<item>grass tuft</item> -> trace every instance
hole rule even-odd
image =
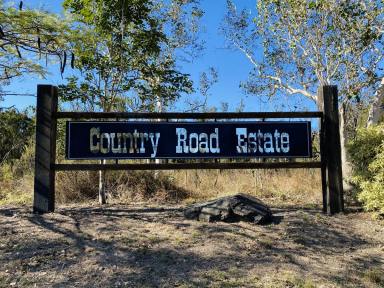
[[[384,280],[383,271],[379,269],[375,268],[371,268],[363,273],[363,277],[369,282],[380,285],[381,283],[384,287]]]

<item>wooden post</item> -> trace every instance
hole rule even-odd
[[[323,112],[324,113],[321,125],[321,146],[322,170],[322,174],[323,198],[327,201],[324,203],[324,210],[330,214],[338,213],[344,211],[344,209],[342,175],[341,150],[339,126],[338,95],[337,86],[322,86],[319,90],[318,97],[319,105]]]
[[[58,101],[57,98],[58,91],[56,87],[49,85],[38,85],[37,88],[36,124],[36,137],[35,160],[34,196],[33,205],[33,213],[39,213],[54,212],[55,206],[55,173],[54,168],[56,152],[56,136],[57,122],[53,115],[57,110]]]

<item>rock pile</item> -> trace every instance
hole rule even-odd
[[[254,197],[244,194],[236,194],[236,195],[219,198],[215,200],[190,206],[184,210],[184,214],[185,218],[208,222],[220,221],[229,222],[246,221],[261,224],[271,222],[272,218],[272,212],[262,201]]]

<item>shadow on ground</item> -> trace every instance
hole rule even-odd
[[[268,282],[284,288],[289,275],[319,283],[331,284],[337,287],[363,287],[367,285],[380,285],[381,280],[368,282],[364,273],[368,269],[383,269],[383,244],[384,234],[381,226],[354,213],[332,217],[326,216],[316,209],[274,208],[275,221],[269,225],[259,226],[247,223],[204,223],[184,220],[181,208],[163,207],[110,206],[105,208],[85,207],[60,208],[55,214],[35,215],[22,208],[0,208],[0,265],[6,272],[0,272],[0,285],[5,287],[13,281],[20,287],[29,287],[36,284],[40,287],[172,287],[177,286],[208,287],[212,286],[247,287],[261,287]]]

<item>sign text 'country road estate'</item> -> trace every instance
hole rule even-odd
[[[132,159],[145,158],[149,159],[162,158],[172,159],[183,158],[248,158],[271,157],[311,157],[311,127],[309,121],[285,122],[270,121],[266,122],[172,122],[156,122],[108,121],[104,122],[98,121],[67,121],[67,136],[66,155],[68,159]]]

